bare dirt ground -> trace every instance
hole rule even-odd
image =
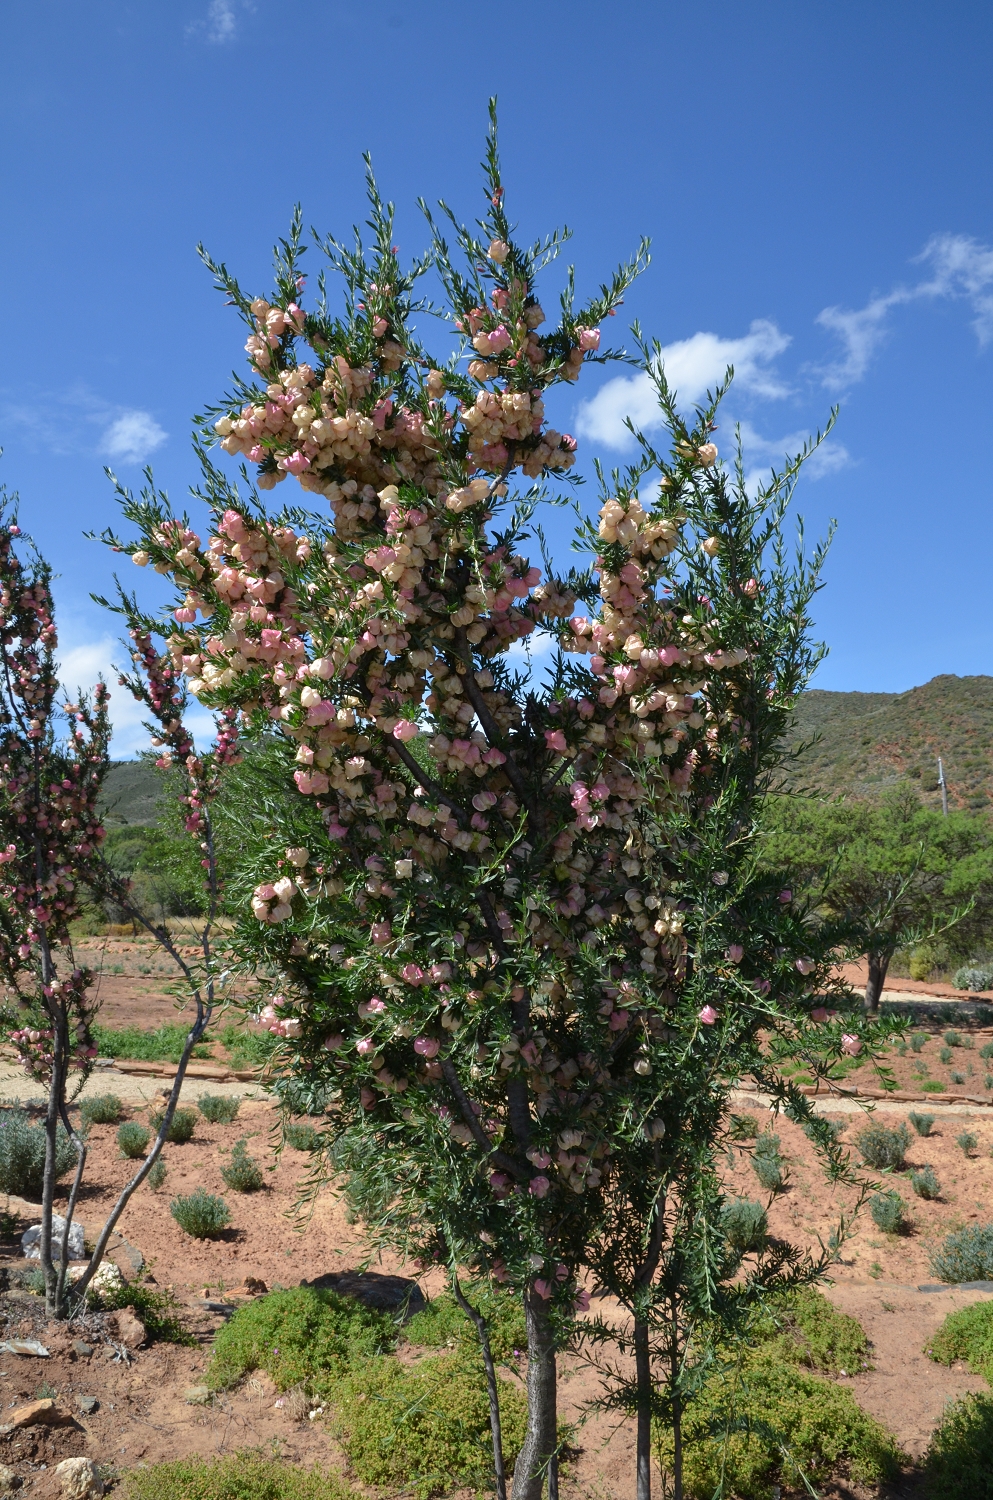
[[[157,1193],[143,1187],[129,1206],[120,1227],[127,1242],[141,1251],[156,1286],[173,1290],[197,1347],[150,1344],[123,1355],[93,1330],[46,1327],[39,1299],[16,1287],[0,1296],[0,1338],[39,1336],[50,1358],[0,1354],[0,1405],[5,1411],[43,1395],[52,1395],[66,1422],[56,1427],[33,1426],[0,1441],[0,1459],[21,1472],[29,1500],[55,1500],[55,1463],[83,1453],[114,1470],[195,1453],[206,1455],[277,1442],[288,1461],[346,1466],[322,1420],[296,1422],[275,1406],[275,1390],[263,1374],[206,1407],[188,1402],[186,1394],[202,1380],[221,1315],[203,1303],[233,1297],[252,1278],[272,1289],[366,1264],[362,1236],[331,1192],[322,1193],[307,1216],[295,1211],[309,1159],[297,1150],[273,1154],[275,1112],[253,1084],[196,1079],[184,1084],[183,1103],[193,1103],[202,1092],[242,1095],[241,1111],[232,1126],[200,1124],[189,1144],[166,1146],[167,1182]],[[935,1203],[915,1198],[905,1174],[876,1174],[883,1187],[896,1187],[907,1205],[908,1230],[899,1236],[884,1235],[864,1212],[825,1291],[837,1307],[859,1318],[873,1344],[873,1369],[841,1378],[862,1406],[890,1428],[911,1457],[922,1454],[948,1400],[986,1386],[963,1368],[935,1366],[922,1350],[949,1311],[985,1295],[953,1288],[931,1293],[930,1252],[945,1234],[966,1224],[993,1222],[993,1108],[977,1103],[903,1104],[889,1100],[871,1107],[879,1121],[893,1127],[914,1108],[937,1116],[931,1137],[911,1136],[908,1166],[932,1165],[943,1189]],[[770,1232],[816,1250],[853,1198],[852,1190],[829,1188],[803,1131],[768,1114],[767,1100],[742,1092],[736,1106],[779,1134],[788,1170],[788,1186],[769,1203]],[[101,973],[102,1025],[150,1028],[185,1017],[174,1009],[171,969],[144,940],[96,939],[79,955]],[[578,1430],[578,1456],[562,1477],[563,1500],[628,1500],[634,1493],[632,1424],[597,1415]],[[958,1027],[975,1045],[953,1049],[952,1064],[939,1062],[943,1025],[924,1027],[931,1035],[922,1052],[891,1058],[902,1087],[920,1086],[920,1065],[941,1082],[953,1071],[963,1072],[980,1097],[987,1067],[978,1050],[993,1034]],[[89,1231],[98,1225],[127,1175],[110,1126],[93,1126],[88,1180],[78,1213]],[[191,1241],[169,1214],[170,1199],[197,1186],[224,1195],[232,1209],[232,1225],[218,1241]],[[88,1093],[113,1091],[127,1102],[130,1118],[146,1120],[167,1080],[101,1068],[86,1087]],[[226,1188],[219,1172],[241,1136],[265,1170],[266,1188],[244,1196]],[[564,1360],[561,1395],[565,1420],[578,1417],[597,1391],[597,1377],[576,1361]],[[841,1096],[816,1100],[817,1111],[844,1123],[843,1140],[858,1161],[855,1139],[867,1118],[863,1105]],[[34,1099],[41,1091],[11,1064],[0,1060],[0,1097]],[[765,1201],[746,1152],[737,1151],[728,1184],[738,1193]],[[0,1286],[7,1269],[21,1270],[17,1238],[33,1217],[26,1210],[0,1246]],[[371,1270],[417,1276],[416,1269],[384,1256]],[[891,1493],[924,1500],[918,1479],[910,1475]],[[980,1138],[968,1157],[954,1139],[965,1128]],[[826,1487],[823,1494],[859,1500],[858,1490],[842,1485]],[[437,1273],[420,1280],[428,1297],[440,1290]],[[128,1274],[134,1274],[123,1245],[113,1254]],[[867,1076],[849,1075],[845,1087],[870,1084]],[[84,1412],[78,1402],[95,1397],[95,1408]],[[223,1066],[227,1055],[218,1044],[213,1056]]]

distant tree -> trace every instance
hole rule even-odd
[[[847,920],[868,963],[865,1008],[876,1012],[891,959],[898,949],[954,931],[958,942],[975,937],[988,923],[993,912],[993,834],[986,822],[962,812],[944,816],[922,805],[915,789],[904,783],[880,799],[825,802],[781,796],[768,799],[765,861],[805,893],[833,920]]]

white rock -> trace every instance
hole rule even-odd
[[[60,1462],[55,1468],[56,1475],[60,1478],[62,1494],[65,1500],[89,1500],[93,1497],[104,1496],[104,1484],[93,1461],[84,1457],[75,1457]]]
[[[40,1259],[41,1224],[31,1226],[25,1231],[21,1240],[22,1252],[25,1258]],[[74,1219],[70,1229],[68,1250],[70,1260],[83,1259],[85,1238],[84,1227],[78,1220]],[[57,1259],[65,1226],[64,1217],[53,1214],[52,1223],[52,1242],[53,1258]]]

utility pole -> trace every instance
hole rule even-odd
[[[938,783],[941,790],[943,816],[948,817],[948,796],[947,785],[944,773],[942,760],[939,756],[938,761]]]

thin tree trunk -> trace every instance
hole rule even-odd
[[[556,1394],[556,1355],[547,1303],[530,1289],[523,1298],[528,1340],[528,1421],[526,1435],[515,1467],[512,1500],[541,1500],[546,1470],[555,1456],[557,1447]]]
[[[889,951],[868,953],[868,980],[865,991],[865,1010],[871,1014],[877,1014],[889,963],[892,955]]]
[[[675,1295],[671,1302],[672,1313],[672,1325],[670,1355],[670,1375],[672,1396],[673,1446],[673,1500],[683,1500],[683,1477],[681,1420],[682,1410],[679,1389],[680,1364],[679,1351],[678,1309]]]
[[[648,1323],[636,1317],[634,1328],[634,1342],[637,1388],[637,1439],[636,1462],[636,1500],[650,1500],[651,1494],[651,1368]]]
[[[464,1314],[475,1324],[478,1333],[485,1372],[488,1392],[494,1467],[496,1500],[507,1500],[506,1478],[502,1442],[502,1431],[497,1378],[490,1345],[486,1320],[465,1298],[457,1276],[453,1274],[452,1279],[453,1293]]]

